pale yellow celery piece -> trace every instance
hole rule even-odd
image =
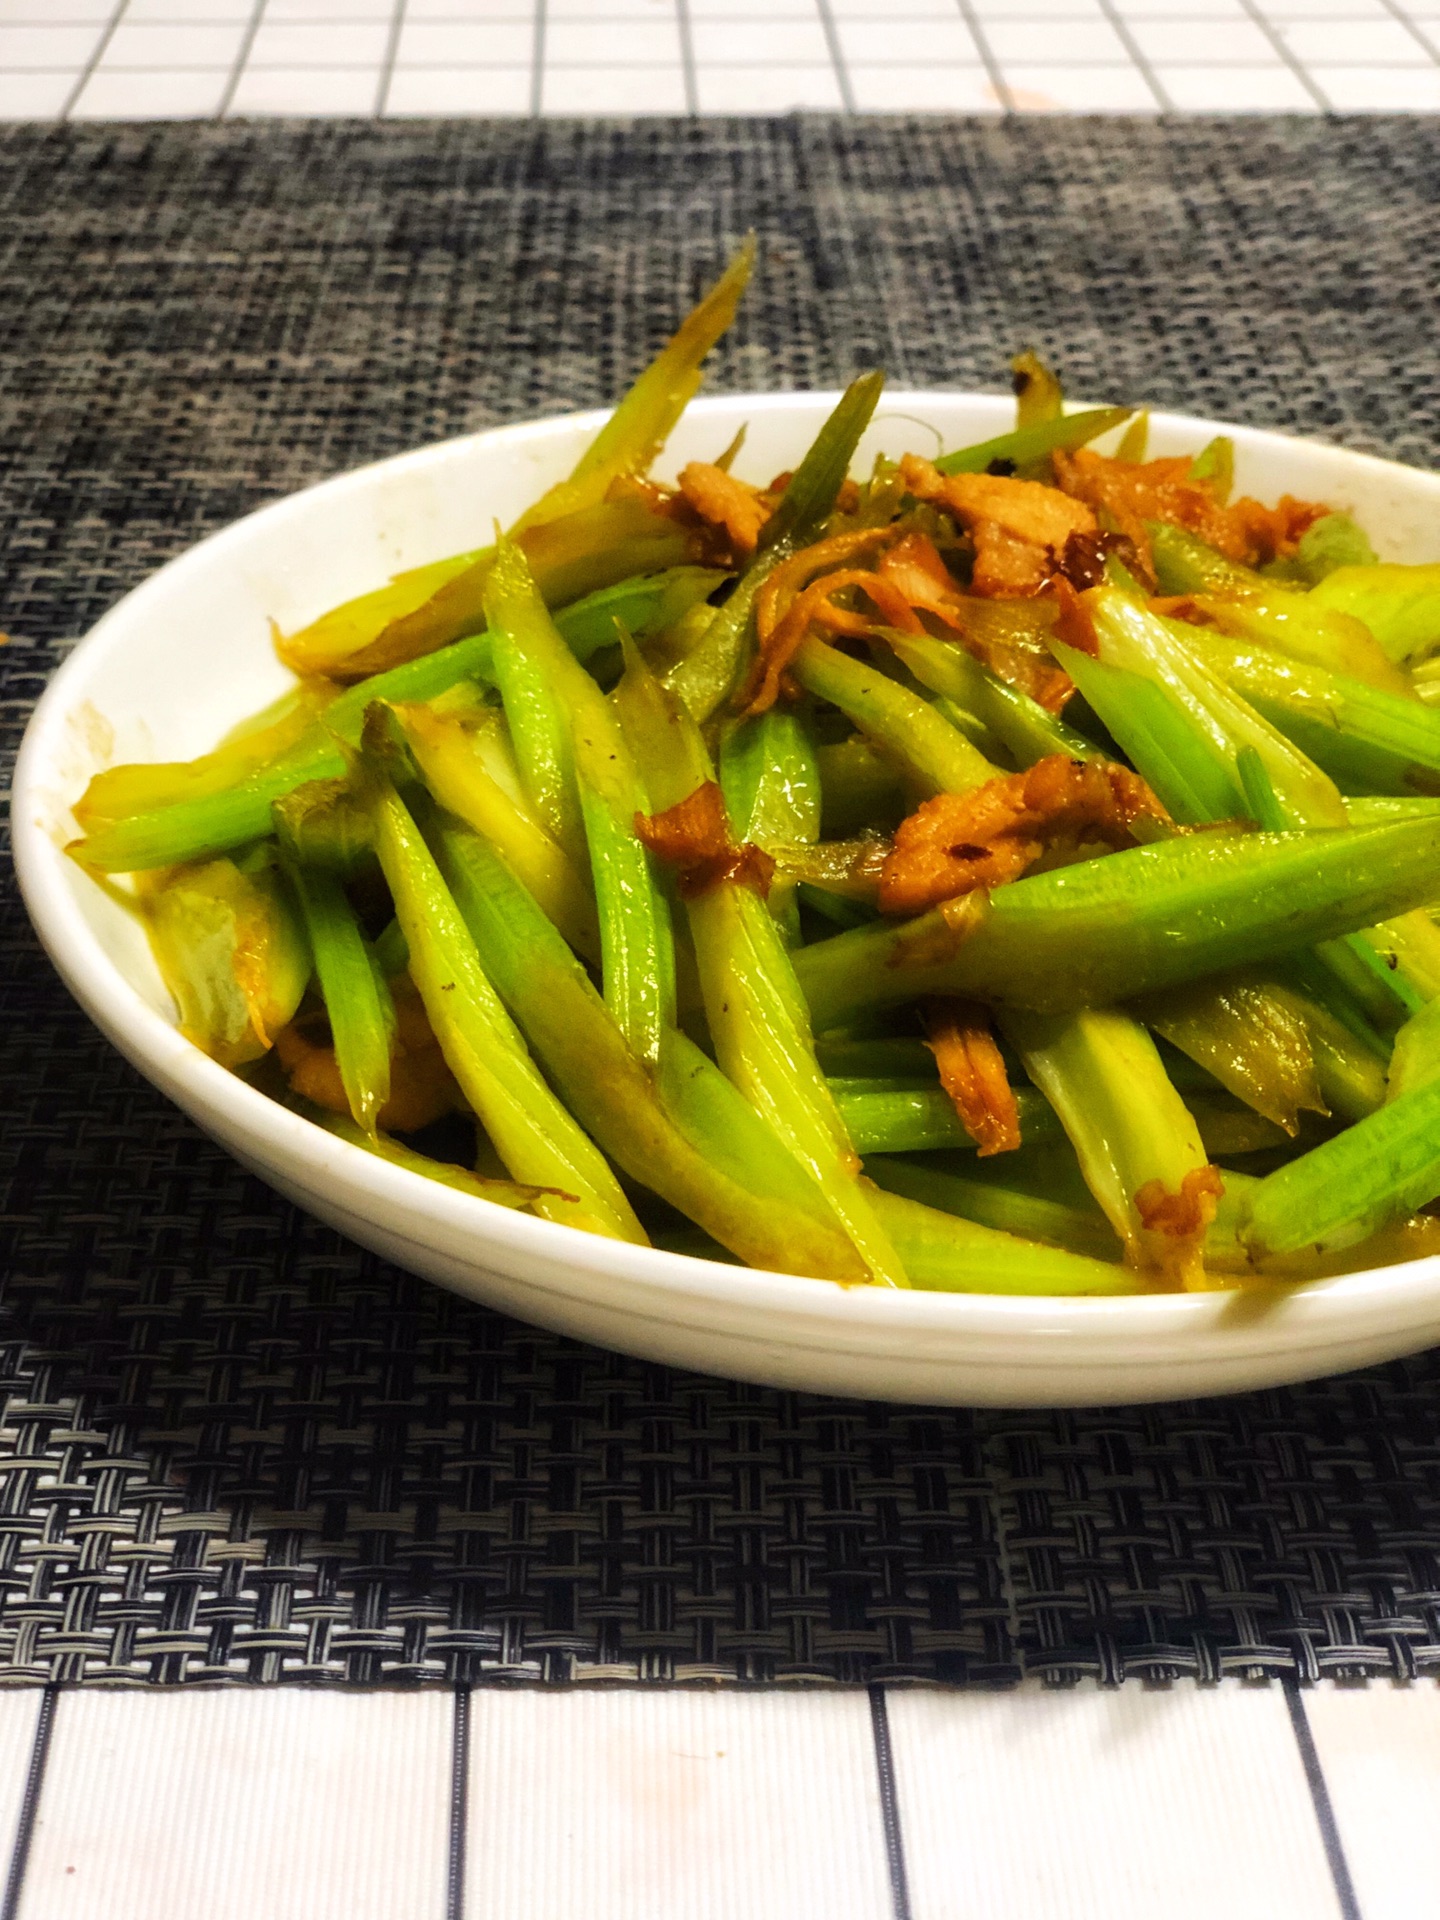
[[[181,1033],[222,1065],[233,1068],[261,1058],[273,1044],[274,1034],[293,1018],[310,976],[310,953],[301,924],[278,870],[266,862],[253,875],[224,858],[174,872],[162,887],[141,886],[141,907],[157,965],[179,1011]]]
[[[427,563],[394,575],[385,585],[332,608],[293,634],[285,635],[274,629],[274,646],[279,658],[299,674],[323,674],[372,641],[384,628],[424,606],[444,584],[482,558],[488,549],[482,548]]]
[[[74,809],[75,819],[87,835],[136,814],[225,791],[282,754],[304,736],[333,696],[333,690],[305,687],[292,689],[268,708],[235,727],[212,752],[184,762],[128,763],[95,774]]]
[[[1000,1016],[1003,1032],[1020,1054],[1027,1073],[1049,1100],[1074,1147],[1090,1191],[1119,1236],[1131,1265],[1159,1272],[1193,1290],[1208,1286],[1203,1265],[1204,1232],[1183,1238],[1145,1228],[1134,1196],[1151,1181],[1159,1181],[1168,1193],[1178,1193],[1186,1176],[1209,1165],[1197,1124],[1168,1079],[1153,1040],[1141,1023],[1115,1010],[1093,1009],[1066,1015],[1039,1015],[1007,1011]]]
[[[473,942],[421,834],[394,790],[379,785],[373,801],[377,849],[409,951],[409,968],[446,1061],[511,1176],[522,1183],[556,1190],[536,1198],[535,1211],[545,1218],[642,1245],[647,1239],[606,1160],[546,1085],[483,968]]]
[[[746,885],[725,881],[686,903],[710,1030],[720,1068],[814,1178],[873,1278],[884,1285],[909,1286],[905,1271],[858,1178],[859,1160],[815,1053],[808,1009],[781,935],[764,901]],[[634,650],[613,699],[637,763],[645,767],[653,804],[658,812],[680,803],[715,774],[700,732],[683,701],[662,686]]]
[[[1197,651],[1193,629],[1159,616],[1118,591],[1109,588],[1090,596],[1100,660],[1160,682],[1172,691],[1227,766],[1234,768],[1237,749],[1250,745],[1257,751],[1281,805],[1296,824],[1329,828],[1349,825],[1344,802],[1335,783],[1274,727],[1229,688]]]
[[[515,522],[512,535],[603,500],[614,479],[646,472],[701,383],[700,363],[731,323],[750,274],[755,252],[754,236],[747,239],[718,281],[692,310],[664,349],[636,380],[566,480],[553,487]]]
[[[599,961],[599,933],[593,896],[588,882],[556,841],[511,797],[491,771],[483,733],[456,719],[439,715],[422,703],[398,705],[393,709],[427,785],[438,802],[488,840],[571,946],[588,958]]]

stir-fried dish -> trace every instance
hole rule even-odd
[[[853,1285],[1084,1295],[1276,1283],[1440,1250],[1440,931],[1440,564],[1378,564],[1365,529],[1332,503],[1236,497],[1229,441],[1149,459],[1146,414],[1119,407],[1067,413],[1055,376],[1029,353],[1014,362],[1015,430],[975,447],[851,466],[882,389],[879,373],[854,381],[792,473],[745,477],[743,436],[663,485],[650,473],[746,283],[745,250],[635,384],[574,469],[489,545],[412,570],[275,642],[296,687],[197,761],[102,771],[78,803],[75,856],[95,873],[130,876],[185,1034],[215,1059],[349,1142],[434,1181],[592,1233]]]

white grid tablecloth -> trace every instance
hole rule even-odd
[[[1440,0],[0,0],[0,118],[144,118],[231,115],[424,115],[724,113],[821,109],[989,112],[1425,111],[1440,108]]]

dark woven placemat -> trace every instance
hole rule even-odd
[[[3,906],[5,1349],[0,1448],[0,1678],[108,1681],[917,1677],[1000,1684],[1021,1674],[1399,1673],[1440,1668],[1440,1362],[1430,1357],[1334,1382],[1224,1402],[1073,1414],[931,1412],[832,1402],[667,1372],[538,1333],[429,1287],[356,1250],[252,1181],[122,1063],[65,997],[8,887]],[[31,128],[0,133],[0,578],[6,746],[64,646],[153,566],[252,506],[337,469],[479,425],[610,398],[748,225],[762,236],[759,278],[712,377],[723,388],[834,384],[871,362],[910,383],[1001,386],[1008,352],[1031,341],[1059,359],[1074,389],[1300,429],[1424,463],[1440,441],[1434,274],[1440,155],[1430,122],[849,121]]]

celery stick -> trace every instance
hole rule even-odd
[[[866,1158],[866,1172],[876,1184],[888,1191],[992,1229],[1113,1263],[1119,1260],[1123,1248],[1099,1210],[1009,1189],[911,1159],[892,1159],[877,1155]]]
[[[589,881],[539,823],[521,808],[487,769],[475,731],[425,705],[409,702],[394,709],[409,747],[434,798],[490,841],[566,938],[587,958],[600,958],[599,930]]]
[[[615,710],[555,630],[518,548],[502,541],[486,595],[507,711],[524,773],[528,758],[519,728],[529,729],[532,792],[550,795],[553,815],[568,825],[571,802],[578,809],[582,850],[587,848],[598,913],[605,997],[635,1053],[652,1063],[658,1060],[662,1034],[675,1023],[675,964],[670,909],[634,827],[636,815],[648,811],[649,797]]]
[[[831,1090],[853,1144],[862,1156],[951,1148],[973,1151],[975,1144],[960,1121],[949,1095],[938,1085],[904,1089],[874,1090],[867,1081],[831,1080]],[[1061,1130],[1047,1101],[1034,1088],[1016,1088],[1022,1141],[1027,1145],[1056,1140]]]
[[[1024,692],[1002,680],[958,644],[886,629],[881,636],[918,681],[935,693],[950,699],[981,722],[1005,747],[1021,767],[1027,767],[1046,756],[1059,752],[1081,761],[1103,756],[1086,738]]]
[[[903,1268],[879,1226],[857,1177],[858,1160],[816,1060],[806,1005],[794,977],[788,952],[763,900],[744,883],[724,878],[685,904],[708,1022],[719,1066],[815,1179],[874,1279],[882,1284],[907,1285]],[[653,800],[659,810],[674,806],[714,775],[698,727],[678,697],[660,684],[637,656],[630,662],[617,702],[632,750],[647,768]]]
[[[292,858],[287,869],[302,910],[329,1023],[339,1073],[353,1121],[369,1136],[375,1136],[378,1116],[390,1095],[391,1050],[395,1024],[394,1002],[340,883],[329,871],[306,867]]]
[[[1121,407],[1097,409],[1069,414],[1058,419],[1018,429],[992,439],[939,457],[934,463],[941,474],[981,473],[991,470],[1012,472],[1017,468],[1030,465],[1057,450],[1074,451],[1130,419],[1135,409]]]
[[[512,1177],[525,1184],[556,1190],[537,1198],[534,1208],[544,1217],[615,1238],[643,1243],[646,1237],[605,1160],[542,1079],[488,977],[460,912],[407,808],[387,782],[372,774],[368,782],[379,855],[409,949],[409,966],[445,1059]]]
[[[1238,816],[1245,809],[1242,796],[1226,760],[1191,708],[1173,689],[1132,670],[1092,658],[1057,642],[1053,651],[1089,704],[1176,821],[1194,825]]]
[[[876,1214],[904,1256],[916,1288],[935,1291],[1055,1295],[1109,1295],[1136,1292],[1135,1276],[1121,1266],[1013,1236],[924,1204],[902,1194],[875,1187],[871,1196]],[[892,1174],[886,1184],[896,1184]]]
[[[585,971],[538,907],[488,845],[457,823],[438,815],[426,828],[456,901],[497,988],[570,1108],[625,1172],[662,1196],[738,1256],[757,1267],[855,1281],[866,1272],[807,1174],[706,1056],[678,1034],[670,1035],[654,1075],[635,1057]]]
[[[1440,645],[1440,563],[1414,565],[1388,564],[1346,565],[1332,571],[1312,589],[1310,598],[1316,605],[1350,614],[1364,623],[1390,660],[1403,665],[1412,665],[1428,656]]]
[[[1202,1284],[1203,1225],[1188,1233],[1167,1233],[1146,1226],[1136,1199],[1152,1182],[1167,1193],[1179,1193],[1186,1178],[1207,1168],[1208,1158],[1195,1121],[1168,1079],[1153,1042],[1139,1022],[1116,1010],[1091,1009],[1058,1017],[1011,1012],[1002,1018],[1002,1031],[1020,1053],[1028,1074],[1050,1101],[1075,1149],[1089,1189],[1121,1241],[1130,1264],[1163,1272],[1188,1286]]]
[[[804,641],[792,662],[792,672],[805,690],[836,705],[862,732],[896,762],[923,795],[968,792],[1001,772],[952,725],[938,714],[929,702],[879,671],[812,637]]]
[[[731,323],[753,267],[755,244],[753,235],[744,242],[719,279],[691,311],[655,359],[644,369],[581,457],[568,479],[549,489],[516,523],[515,533],[602,501],[615,478],[646,472],[700,385],[700,363]]]
[[[1440,1078],[1424,1082],[1267,1177],[1251,1197],[1246,1241],[1258,1254],[1283,1253],[1318,1243],[1343,1231],[1356,1241],[1402,1219],[1440,1195]]]
[[[756,556],[698,645],[666,675],[665,682],[699,723],[709,719],[731,694],[746,667],[753,645],[752,623],[755,599],[766,577],[782,559],[819,538],[846,477],[855,448],[874,411],[884,382],[884,375],[871,372],[852,382],[820,431],[761,532]]]
[[[1440,772],[1440,714],[1412,697],[1390,692],[1326,667],[1285,658],[1253,642],[1229,637],[1214,629],[1192,629],[1204,654],[1227,684],[1270,717],[1281,730],[1289,731],[1296,720],[1306,724],[1304,745],[1308,748],[1327,731],[1369,748],[1393,765],[1393,778],[1404,782],[1412,765]]]
[[[808,726],[800,716],[776,707],[732,725],[722,735],[719,769],[721,788],[738,837],[772,853],[777,847],[813,844],[819,837],[821,810],[820,772]],[[795,883],[776,874],[767,900],[772,915],[792,947],[799,944],[800,932]]]
[[[874,923],[803,948],[794,959],[818,1031],[838,1026],[856,1010],[938,993],[973,994],[996,1003],[1054,1010],[1111,1002],[1230,967],[1268,959],[1398,913],[1431,899],[1440,844],[1440,823],[1427,816],[1371,828],[1277,835],[1200,834],[1147,845],[1016,881],[983,900],[961,900],[899,925]]]
[[[356,1124],[354,1120],[298,1099],[289,1102],[306,1118],[341,1139],[372,1154],[386,1162],[453,1189],[516,1211],[530,1207],[537,1196],[534,1189],[506,1179],[482,1177],[458,1165],[438,1160],[414,1150],[383,1132],[373,1133]]]
[[[293,1018],[311,974],[311,957],[304,927],[271,847],[259,849],[240,863],[221,858],[170,876],[162,888],[141,895],[142,914],[159,970],[178,1007],[181,1033],[222,1065],[233,1067],[261,1058],[271,1045],[275,1033]]]

